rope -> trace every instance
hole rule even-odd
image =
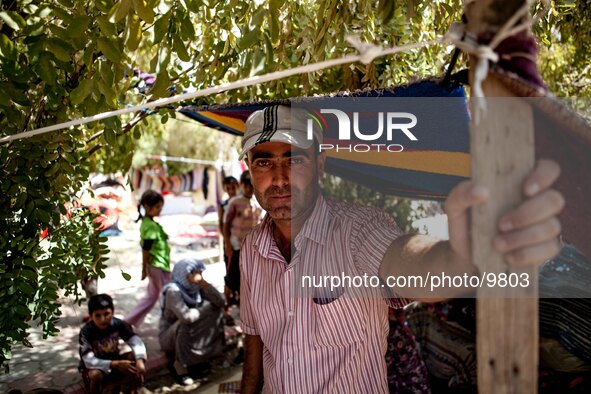
[[[437,39],[385,49],[373,44],[360,42],[358,38],[348,37],[349,41],[354,43],[360,54],[356,55],[350,55],[339,58],[306,65],[253,77],[245,78],[240,80],[190,92],[167,98],[163,98],[139,105],[102,113],[91,116],[16,134],[0,138],[0,143],[4,143],[43,134],[116,116],[163,106],[200,97],[206,96],[285,78],[295,75],[308,73],[321,70],[339,65],[357,62],[368,64],[372,62],[375,58],[413,49],[420,48],[436,43],[440,43],[442,39]]]
[[[165,162],[171,161],[174,162],[178,162],[194,164],[200,164],[218,166],[218,161],[206,160],[190,158],[182,157],[178,157],[162,155],[149,154],[145,153],[140,153],[140,155],[146,158],[159,160]],[[225,164],[230,164],[230,162],[226,162]]]
[[[465,29],[464,25],[453,24],[448,32],[441,38],[401,46],[386,48],[369,43],[360,41],[358,37],[352,36],[345,37],[347,41],[358,50],[359,55],[350,55],[342,57],[248,78],[166,98],[162,98],[148,103],[107,112],[75,120],[11,135],[0,138],[0,143],[4,143],[43,134],[116,116],[163,106],[183,101],[281,79],[295,75],[308,73],[321,70],[339,65],[357,62],[368,64],[372,62],[375,58],[432,45],[438,43],[453,44],[465,52],[472,54],[478,58],[474,74],[474,79],[472,89],[477,105],[474,115],[477,125],[482,111],[486,111],[486,104],[482,87],[482,83],[488,75],[489,61],[497,63],[499,56],[494,50],[503,40],[529,27],[531,23],[525,22],[513,27],[516,22],[525,15],[535,0],[527,0],[525,5],[518,10],[501,28],[488,45],[480,45]],[[549,0],[542,0],[545,12],[549,7]],[[473,2],[478,0],[466,0],[465,6]],[[536,22],[541,17],[541,13],[535,16]]]
[[[531,21],[527,20],[514,27],[515,23],[528,14],[530,8],[536,0],[527,0],[524,5],[517,10],[503,25],[488,44],[484,45],[478,43],[474,35],[466,31],[464,25],[454,24],[448,34],[449,38],[454,44],[465,52],[472,54],[478,58],[476,66],[473,73],[472,90],[472,94],[475,99],[470,101],[473,103],[473,115],[474,123],[478,126],[482,114],[485,113],[487,108],[486,101],[482,86],[483,81],[487,78],[489,69],[489,61],[496,63],[499,59],[498,54],[494,51],[496,47],[507,38],[511,37],[520,32],[526,30],[532,25]],[[541,11],[536,14],[533,19],[535,23],[549,10],[550,4],[550,0],[541,0],[543,6]],[[510,55],[513,56],[523,56],[531,59],[530,55],[517,52]],[[466,0],[465,7],[474,2],[478,0]]]

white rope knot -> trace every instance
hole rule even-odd
[[[478,124],[482,113],[486,112],[486,105],[485,96],[482,87],[482,83],[487,77],[489,69],[489,61],[496,63],[499,61],[499,56],[494,50],[492,46],[479,44],[476,39],[469,34],[465,29],[465,25],[461,24],[453,24],[445,35],[444,40],[452,43],[465,52],[474,55],[478,60],[473,74],[472,89],[472,94],[475,99],[473,101],[473,116],[475,124]]]
[[[478,59],[473,76],[473,94],[476,100],[476,104],[473,110],[475,124],[479,124],[481,115],[486,112],[487,106],[484,91],[483,93],[482,85],[483,81],[487,78],[489,69],[489,60],[496,64],[499,60],[499,56],[490,45],[478,45],[474,54]]]
[[[356,48],[359,53],[359,61],[366,65],[371,63],[377,57],[381,56],[383,53],[383,49],[381,46],[372,44],[368,42],[362,42],[358,36],[353,35],[349,35],[344,38],[352,45],[352,46]]]

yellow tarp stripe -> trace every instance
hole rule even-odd
[[[440,174],[466,177],[470,177],[470,157],[469,153],[437,151],[415,151],[392,153],[394,152],[369,152],[363,153],[343,151],[337,152],[333,149],[326,151],[329,157],[362,163],[402,169],[419,171]]]
[[[214,122],[222,124],[229,128],[231,128],[237,131],[244,133],[245,126],[245,122],[240,119],[232,117],[220,115],[211,112],[205,111],[199,111],[198,113],[199,115],[211,120]]]

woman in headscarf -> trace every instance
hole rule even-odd
[[[223,314],[225,301],[223,296],[210,284],[203,279],[202,274],[206,266],[199,260],[189,258],[181,260],[175,264],[172,273],[172,281],[163,289],[162,302],[163,307],[159,325],[159,339],[162,350],[168,353],[174,353],[174,368],[181,382],[186,385],[192,384],[192,380],[188,375],[188,368],[204,366],[214,357],[223,353],[225,344]]]

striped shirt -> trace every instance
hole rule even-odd
[[[387,349],[388,322],[387,318],[388,304],[401,307],[406,300],[396,299],[385,301],[381,296],[359,297],[361,293],[348,286],[341,287],[331,292],[318,288],[302,289],[303,275],[346,275],[351,276],[376,275],[386,249],[402,233],[391,217],[382,211],[376,209],[326,200],[320,195],[314,210],[293,242],[296,249],[288,265],[273,239],[273,223],[268,215],[245,239],[240,257],[241,279],[241,312],[242,328],[246,334],[260,336],[263,343],[264,393],[388,393],[384,355]]]
[[[225,210],[223,222],[230,225],[231,236],[230,239],[231,243],[234,250],[240,250],[242,242],[246,236],[252,229],[256,225],[260,222],[262,215],[262,209],[253,198],[247,198],[241,195],[239,195],[230,199]]]

